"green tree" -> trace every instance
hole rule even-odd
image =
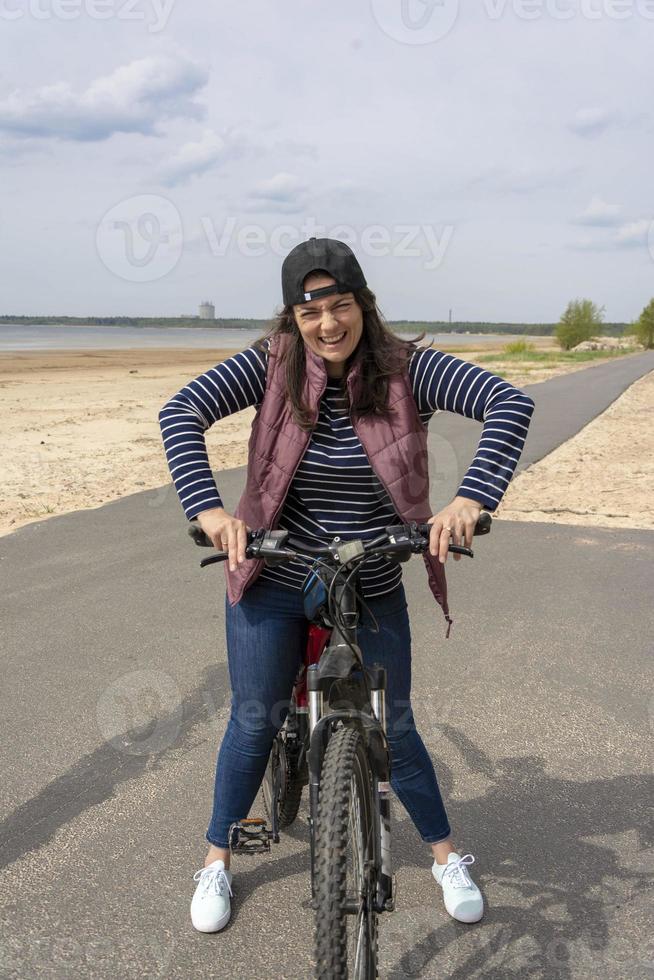
[[[590,300],[586,299],[570,301],[555,330],[555,335],[562,349],[569,350],[583,341],[589,340],[601,333],[604,313],[604,307],[599,307]]]
[[[633,326],[633,332],[638,340],[646,349],[650,349],[654,348],[654,299],[652,299],[642,311],[639,318]]]

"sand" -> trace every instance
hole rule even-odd
[[[496,512],[497,517],[511,520],[536,521],[592,526],[654,529],[654,512],[652,508],[652,490],[654,483],[654,370],[636,381],[600,415],[587,424],[579,433],[542,459],[515,476]]]
[[[97,506],[128,494],[170,483],[157,416],[165,401],[187,382],[232,353],[228,351],[166,350],[55,352],[0,354],[0,407],[3,419],[4,466],[0,482],[0,535],[36,520]],[[246,458],[246,445],[253,409],[224,420],[206,433],[210,464],[217,469],[242,465]]]
[[[160,407],[182,386],[232,352],[219,350],[161,349],[143,350],[17,352],[0,354],[0,405],[3,421],[3,465],[0,477],[0,535],[46,517],[96,507],[125,495],[170,484],[157,418]],[[633,386],[584,431],[514,480],[497,515],[516,520],[540,520],[636,527],[652,527],[650,510],[645,503],[645,488],[651,488],[654,431],[645,416],[651,418],[654,401],[654,377],[650,375]],[[253,410],[246,410],[213,426],[206,434],[210,463],[215,470],[244,465]],[[499,359],[483,366],[520,386],[579,369],[576,365],[530,371]],[[487,349],[459,354],[469,361]],[[593,501],[588,501],[588,486],[593,486]]]

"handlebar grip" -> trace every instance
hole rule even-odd
[[[214,547],[211,540],[196,521],[190,521],[187,530],[188,534],[192,537],[196,545],[204,547]]]
[[[476,536],[490,533],[492,523],[492,519],[491,514],[486,511],[482,511],[477,520],[473,533]],[[418,529],[420,533],[426,536],[430,535],[432,524],[419,524]]]
[[[490,532],[492,525],[492,518],[490,513],[486,511],[482,511],[479,516],[474,531],[474,535],[482,535]]]
[[[196,545],[203,547],[214,548],[214,544],[200,526],[197,521],[190,521],[187,530],[188,534],[192,537]],[[223,562],[228,560],[228,552],[217,550],[214,554],[202,559],[200,563],[200,567],[205,567],[210,564]],[[247,532],[247,541],[246,556],[249,557],[248,550],[259,533],[251,530]]]
[[[215,548],[215,546],[210,538],[203,530],[197,521],[191,520],[188,525],[187,532],[193,539],[196,545],[203,547]],[[251,545],[258,535],[258,531],[249,530],[247,533],[247,545]]]

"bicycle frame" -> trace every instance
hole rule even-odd
[[[309,707],[307,685],[307,672],[309,668],[318,663],[333,630],[324,628],[312,623],[309,627],[307,642],[303,664],[294,687],[294,697],[296,713],[308,715]]]

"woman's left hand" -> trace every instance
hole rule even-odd
[[[470,548],[472,544],[474,529],[482,507],[478,501],[460,496],[456,496],[451,503],[429,519],[428,523],[432,525],[429,549],[433,556],[438,556],[441,563],[445,563],[448,553],[449,543],[460,545]],[[463,556],[455,553],[453,558],[458,561]]]

